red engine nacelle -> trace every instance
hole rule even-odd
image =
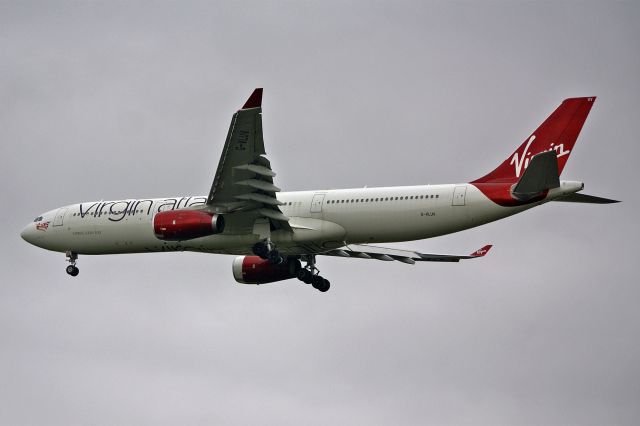
[[[279,265],[270,264],[268,260],[263,259],[257,256],[239,256],[234,259],[232,267],[234,277],[237,282],[245,284],[259,284],[280,281],[297,277],[297,273],[301,268],[300,260],[289,258]]]
[[[155,235],[158,239],[172,241],[179,241],[192,239],[220,233],[224,230],[224,218],[219,215],[196,210],[171,210],[157,213],[154,217],[153,222],[153,226]]]

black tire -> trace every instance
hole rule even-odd
[[[79,270],[76,266],[72,265],[70,265],[66,267],[66,272],[71,276],[76,276],[79,274]]]
[[[303,282],[307,284],[312,284],[313,280],[313,274],[309,271],[308,270]]]
[[[301,269],[296,273],[298,280],[302,281],[306,283],[310,275],[310,272],[306,269]]]
[[[317,275],[313,275],[310,280],[313,287],[314,288],[320,290],[323,284],[323,280],[324,280],[321,276]]]
[[[268,259],[269,249],[268,245],[264,242],[257,242],[252,248],[252,252],[257,256],[258,256],[263,259]]]
[[[317,289],[321,292],[327,292],[330,288],[330,283],[328,280],[324,279],[322,285]]]

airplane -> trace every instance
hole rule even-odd
[[[519,147],[496,168],[484,176],[467,183],[282,192],[274,183],[275,174],[266,155],[262,129],[262,88],[257,88],[233,116],[209,194],[151,199],[128,199],[86,202],[56,208],[40,215],[22,230],[21,237],[31,244],[51,251],[64,252],[69,263],[65,271],[72,277],[80,273],[76,264],[79,255],[187,251],[234,255],[231,272],[238,283],[261,284],[296,278],[322,292],[329,290],[330,282],[321,276],[316,264],[316,256],[332,256],[402,262],[408,264],[419,262],[456,262],[484,257],[492,246],[487,245],[467,255],[429,254],[374,245],[380,243],[420,240],[456,232],[505,218],[551,201],[603,204],[614,203],[619,201],[579,193],[585,185],[577,181],[560,181],[560,176],[596,97],[567,98]]]

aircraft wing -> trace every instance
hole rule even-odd
[[[470,259],[482,257],[491,249],[492,245],[487,245],[479,249],[468,255],[458,255],[428,254],[412,251],[381,247],[366,245],[359,245],[351,244],[320,254],[332,256],[361,258],[368,259],[374,259],[386,261],[398,261],[409,264],[415,264],[415,262],[427,261],[440,262],[458,262],[462,259]]]
[[[290,231],[289,220],[278,207],[282,202],[278,201],[275,194],[281,190],[272,182],[275,175],[267,158],[263,138],[261,108],[263,88],[256,88],[242,108],[233,115],[223,150],[207,200],[207,208],[217,213],[224,214],[228,230],[237,233],[247,232],[253,225],[257,219],[267,219],[274,229],[285,229]]]

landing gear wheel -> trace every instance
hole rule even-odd
[[[281,256],[277,250],[273,250],[268,253],[267,258],[270,264],[275,265],[279,265],[283,263],[285,259]]]
[[[79,273],[79,268],[78,268],[74,265],[70,265],[66,267],[66,272],[71,276],[77,276]]]
[[[79,274],[79,270],[76,266],[76,264],[78,257],[77,253],[71,251],[67,251],[65,254],[68,262],[70,263],[70,265],[66,267],[66,272],[71,276],[76,276]]]
[[[315,263],[315,255],[307,255],[302,257],[303,261],[308,262],[306,266],[298,271],[297,272],[297,278],[307,284],[311,284],[313,288],[317,289],[321,292],[327,292],[330,288],[330,282],[319,275],[320,271],[316,268]]]
[[[312,284],[313,287],[321,292],[325,292],[329,290],[330,286],[330,282],[320,276],[317,275],[313,277]]]
[[[301,281],[307,284],[311,284],[313,275],[312,274],[309,270],[305,269],[300,269],[297,273],[297,278]]]
[[[263,259],[268,259],[268,256],[270,252],[269,244],[263,241],[255,244],[252,248],[253,253]]]
[[[330,288],[330,283],[327,279],[323,279],[322,287],[317,289],[321,292],[327,292]]]

